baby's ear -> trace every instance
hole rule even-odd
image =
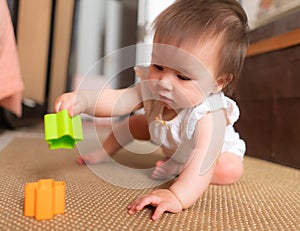
[[[138,65],[140,66],[135,66],[134,69],[136,75],[142,80],[146,80],[148,75],[149,67],[150,66],[144,66]]]
[[[215,88],[213,89],[213,93],[216,93],[221,91],[232,81],[233,77],[233,75],[231,74],[227,74],[229,75],[224,75],[217,78]]]
[[[141,77],[143,74],[141,68],[139,66],[135,66],[134,68],[135,74],[139,77]]]

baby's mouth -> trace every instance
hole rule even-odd
[[[170,104],[174,101],[165,96],[161,95],[159,95],[159,99],[163,102],[167,104]]]

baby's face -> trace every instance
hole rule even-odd
[[[187,52],[184,46],[177,47],[161,44],[154,44],[152,55],[152,63],[150,67],[148,75],[150,82],[150,88],[153,94],[160,100],[170,107],[174,109],[189,108],[197,105],[204,101],[207,96],[213,92],[218,91],[216,87],[217,84],[213,77],[215,74],[216,64],[215,51],[215,46],[211,46],[208,44],[205,46],[200,46],[188,50]]]

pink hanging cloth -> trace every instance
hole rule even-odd
[[[22,113],[22,105],[21,103],[22,99],[23,83],[22,81],[19,63],[16,45],[15,36],[14,38],[13,28],[6,0],[0,0],[0,106],[12,112],[20,117]]]

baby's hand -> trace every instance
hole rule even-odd
[[[145,206],[150,205],[155,206],[156,208],[154,214],[153,214],[151,219],[156,220],[166,211],[168,211],[172,213],[176,213],[181,212],[183,208],[180,202],[176,197],[170,190],[166,189],[159,189],[153,191],[138,198],[134,201],[128,206],[129,214],[134,214],[137,212],[142,210]]]
[[[54,107],[54,111],[57,112],[66,109],[68,110],[70,116],[72,117],[83,112],[85,112],[87,103],[84,97],[78,92],[69,92],[71,93],[66,93],[61,95],[56,99]]]

